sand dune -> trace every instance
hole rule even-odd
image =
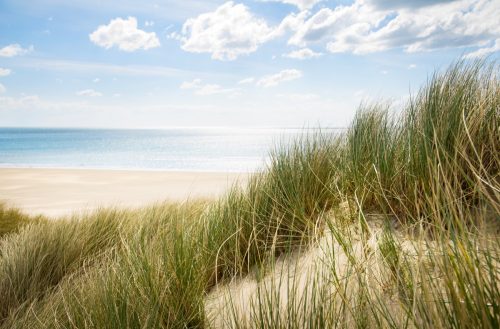
[[[135,207],[166,200],[182,201],[191,198],[211,198],[216,197],[222,193],[233,183],[246,181],[248,174],[240,173],[142,171],[69,169],[43,169],[21,168],[9,169],[3,167],[0,171],[0,201],[5,201],[10,205],[18,207],[31,214],[43,214],[53,216],[59,216],[92,209],[102,206],[118,206]]]

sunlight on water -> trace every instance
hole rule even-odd
[[[137,169],[186,171],[255,171],[263,166],[270,150],[279,142],[287,142],[303,132],[301,129],[272,129],[192,128],[186,129],[135,130],[77,129],[56,129],[0,128],[0,167],[44,167],[69,168]]]

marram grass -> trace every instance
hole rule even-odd
[[[42,216],[38,216],[34,217],[26,215],[19,210],[15,208],[9,207],[4,203],[0,203],[0,239],[5,236],[12,233],[16,233],[24,226],[45,220]]]
[[[459,62],[443,73],[436,73],[420,91],[396,115],[387,104],[362,105],[350,127],[343,133],[306,135],[289,146],[278,146],[271,154],[271,162],[267,169],[253,176],[247,186],[233,188],[217,201],[157,205],[139,210],[101,210],[76,218],[53,220],[29,217],[4,205],[0,206],[0,328],[498,328],[500,324],[500,186],[499,182],[500,142],[500,88],[497,63]]]

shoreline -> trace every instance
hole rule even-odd
[[[134,208],[165,201],[182,201],[199,198],[208,199],[216,198],[222,194],[233,184],[244,184],[252,173],[244,172],[160,171],[149,170],[66,168],[30,168],[16,167],[10,168],[0,167],[0,202],[4,202],[9,206],[17,207],[26,213],[33,215],[42,215],[59,217],[92,210],[101,207],[115,207]]]
[[[122,172],[120,171],[131,172],[153,172],[176,173],[196,173],[219,174],[246,174],[250,175],[259,172],[262,168],[255,170],[215,170],[193,169],[176,169],[154,168],[134,168],[112,167],[88,167],[54,166],[50,165],[50,166],[25,165],[13,164],[12,166],[8,165],[0,165],[0,170],[8,169],[21,170],[27,169],[40,170],[61,170],[104,171],[115,171]]]

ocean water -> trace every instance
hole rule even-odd
[[[148,130],[83,129],[0,128],[0,167],[75,168],[167,170],[178,171],[226,171],[231,172],[254,171],[264,166],[268,158],[269,151],[279,143],[288,143],[304,131],[299,129],[277,129],[187,128]]]

